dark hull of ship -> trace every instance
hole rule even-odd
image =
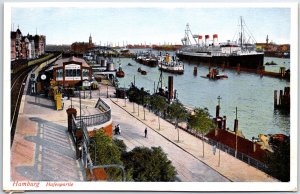
[[[150,61],[140,59],[136,59],[137,62],[144,65],[151,67],[156,67],[158,65],[158,61],[148,60]]]
[[[183,74],[184,72],[184,70],[176,70],[166,69],[159,67],[159,71],[160,69],[161,71],[170,73],[175,74]]]
[[[240,68],[256,70],[262,68],[264,63],[264,54],[243,55],[219,56],[205,57],[207,56],[195,56],[181,53],[177,53],[177,57],[181,60],[185,60],[199,62],[207,63],[211,65],[228,67],[230,68],[234,68],[238,67],[238,63],[240,66]]]

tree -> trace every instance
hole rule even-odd
[[[123,140],[117,139],[113,139],[113,142],[117,147],[121,154],[126,152],[127,148],[127,147]]]
[[[201,133],[202,137],[203,149],[203,158],[204,156],[204,135],[208,132],[213,129],[215,129],[216,126],[212,119],[210,119],[210,116],[208,112],[208,109],[195,108],[194,110],[194,114],[189,118],[188,125],[195,130],[200,133]]]
[[[143,98],[143,108],[144,116],[144,120],[146,120],[145,113],[145,106],[148,106],[150,102],[150,95],[144,95]],[[150,109],[149,110],[150,112]]]
[[[290,180],[290,142],[289,137],[288,139],[282,142],[276,142],[276,145],[273,144],[273,148],[274,152],[272,153],[267,153],[265,159],[264,157],[264,161],[268,168],[270,175],[284,182],[289,182]]]
[[[123,165],[122,161],[121,160],[121,152],[117,146],[112,140],[112,139],[105,135],[103,131],[100,130],[95,132],[95,134],[93,138],[95,143],[91,143],[89,147],[89,152],[91,155],[92,159],[96,158],[96,160],[97,161],[93,161],[94,166],[98,165],[102,165],[117,164]],[[110,180],[121,180],[121,170],[117,168],[109,168],[105,170]],[[96,149],[95,148],[96,145]]]
[[[160,114],[165,111],[167,107],[167,103],[165,98],[159,95],[153,95],[151,96],[151,100],[150,102],[153,108],[158,116],[159,129],[160,131]]]
[[[178,143],[179,141],[179,132],[178,123],[182,121],[186,120],[187,116],[187,112],[183,105],[178,101],[174,101],[168,108],[168,116],[173,120],[175,120],[175,131],[177,128],[178,136]]]
[[[132,151],[122,154],[122,159],[125,165],[126,171],[132,172],[132,177],[134,181],[150,181],[154,182],[159,181],[164,182],[171,181],[175,181],[175,177],[177,173],[174,167],[168,159],[166,155],[160,147],[154,147],[150,148],[142,147],[135,147]]]

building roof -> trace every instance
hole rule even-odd
[[[251,141],[247,139],[237,136],[237,151],[241,153],[245,154],[262,162],[264,157],[267,152],[267,151],[261,149],[261,145],[255,143],[256,145],[256,150],[254,153],[253,144],[255,144]],[[234,132],[226,131],[228,130],[223,130],[219,129],[217,135],[215,135],[215,131],[213,130],[209,132],[206,136],[211,139],[219,142],[233,149],[235,149],[236,145],[236,137]]]
[[[81,63],[82,65],[82,67],[90,67],[86,62],[84,59],[75,57],[73,56],[70,57],[61,59],[60,59],[55,62],[54,68],[58,67],[62,67],[64,63],[69,62]]]
[[[16,32],[11,31],[11,38],[14,39],[16,38]]]

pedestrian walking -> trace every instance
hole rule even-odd
[[[146,127],[144,132],[145,134],[145,138],[147,138],[147,128]]]

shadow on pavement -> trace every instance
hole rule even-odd
[[[83,169],[79,162],[76,161],[76,155],[73,143],[68,132],[66,127],[41,119],[37,117],[32,117],[29,119],[37,123],[37,136],[29,136],[25,137],[26,140],[35,143],[36,146],[35,151],[35,162],[33,166],[22,166],[16,167],[16,171],[22,175],[30,180],[35,181],[83,181],[84,170]]]

